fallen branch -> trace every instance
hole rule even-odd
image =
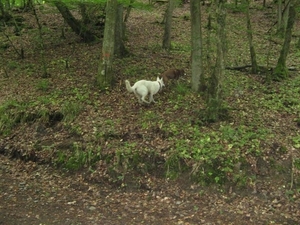
[[[235,70],[242,71],[246,69],[246,68],[250,68],[253,66],[249,65],[245,65],[241,66],[231,66],[233,67],[229,66],[225,67],[225,69],[230,70]],[[270,71],[274,69],[273,67],[267,68],[268,67],[259,66],[259,71]],[[299,70],[295,67],[288,67],[287,69],[290,71],[297,71]]]

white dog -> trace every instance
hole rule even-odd
[[[141,80],[136,82],[131,88],[130,83],[128,80],[125,80],[126,87],[129,93],[134,92],[134,93],[138,99],[139,103],[145,102],[145,103],[149,104],[152,102],[156,103],[155,102],[153,98],[153,95],[160,91],[164,85],[163,78],[159,79],[159,77],[158,76],[156,81]],[[149,101],[149,102],[145,100],[145,99],[148,94],[150,94]]]

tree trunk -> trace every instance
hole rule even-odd
[[[42,78],[46,78],[50,77],[50,76],[47,71],[47,64],[45,58],[45,49],[43,37],[42,32],[42,26],[39,20],[38,16],[36,12],[35,7],[36,6],[32,5],[30,7],[32,10],[38,26],[39,36],[40,55],[40,57],[42,64],[43,67]]]
[[[277,33],[279,33],[283,32],[283,29],[284,25],[283,27],[282,16],[282,0],[278,0],[277,5],[278,3],[277,16]]]
[[[169,0],[168,6],[166,12],[166,14],[165,19],[166,17],[165,25],[163,41],[162,47],[165,49],[170,50],[171,46],[171,35],[172,21],[172,17],[175,4],[175,0]]]
[[[124,42],[125,28],[125,24],[123,21],[123,13],[124,9],[122,4],[120,3],[118,3],[116,16],[116,20],[115,39],[115,48],[114,52],[116,56],[120,57],[124,56],[129,53],[128,52],[125,47]]]
[[[223,4],[222,0],[218,0],[218,7],[216,12],[217,24],[216,38],[217,40],[217,52],[215,68],[211,76],[209,86],[208,92],[207,107],[207,120],[211,122],[215,122],[219,120],[224,116],[224,112],[222,94],[222,81],[225,72],[224,59],[226,51],[225,42],[226,42],[225,31],[225,21],[226,15]]]
[[[190,1],[191,23],[191,48],[192,48],[191,52],[192,82],[191,80],[192,86],[192,90],[197,92],[201,90],[201,86],[204,85],[203,69],[202,62],[202,43],[201,22],[201,18],[200,1],[198,0],[192,0]]]
[[[287,26],[285,32],[285,36],[284,41],[280,54],[277,64],[274,70],[272,75],[272,79],[276,81],[279,81],[283,79],[286,79],[288,75],[288,69],[286,65],[286,61],[290,46],[290,44],[292,36],[292,29],[295,21],[296,13],[295,8],[293,4],[290,4],[289,14],[288,19]]]
[[[113,59],[115,48],[114,50],[115,44],[115,34],[117,14],[117,0],[107,0],[107,1],[105,24],[102,52],[102,58],[100,62],[96,79],[97,80],[97,84],[101,90],[104,90],[113,86],[115,79],[113,71]]]
[[[95,36],[89,31],[88,31],[86,27],[77,20],[75,18],[71,13],[66,5],[66,4],[61,1],[57,1],[57,0],[53,2],[57,8],[62,15],[65,20],[74,32],[78,35],[83,38],[84,42],[90,42],[95,40]]]
[[[252,72],[253,74],[257,74],[258,72],[258,65],[257,65],[255,49],[253,43],[252,29],[251,24],[249,9],[249,0],[246,0],[247,8],[246,6],[246,11],[247,29],[247,34],[249,43],[251,59]]]

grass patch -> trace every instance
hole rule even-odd
[[[49,90],[50,84],[49,79],[41,79],[41,81],[40,79],[36,85],[37,90],[39,90],[45,92]]]
[[[61,110],[64,116],[64,121],[67,122],[72,122],[81,112],[83,108],[83,106],[82,104],[77,102],[78,101],[66,101],[62,106]]]
[[[18,124],[22,122],[26,119],[26,112],[29,106],[28,103],[20,102],[19,102],[15,100],[9,100],[5,102],[0,106],[0,135],[6,135],[10,134],[11,130]]]
[[[67,150],[59,150],[56,154],[56,156],[54,160],[55,165],[72,171],[80,169],[84,167],[92,167],[101,157],[101,149],[99,148],[94,148],[90,146],[91,147],[84,148],[80,143],[76,142],[74,142],[72,147],[71,147],[69,151]]]

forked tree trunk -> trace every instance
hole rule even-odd
[[[77,20],[75,18],[72,14],[68,8],[66,4],[61,1],[59,1],[55,0],[54,3],[57,8],[67,23],[75,33],[81,37],[82,37],[85,42],[90,42],[95,40],[95,36],[89,31],[87,29],[84,25]]]
[[[274,70],[272,75],[272,79],[276,81],[279,81],[283,79],[286,79],[288,75],[288,70],[286,65],[286,61],[290,46],[290,44],[292,36],[292,30],[295,20],[296,14],[295,7],[292,3],[290,6],[288,19],[287,26],[285,32],[285,36],[284,41],[280,54],[277,64]]]
[[[247,33],[249,44],[251,59],[251,65],[253,75],[258,73],[258,65],[257,65],[255,49],[253,43],[252,29],[251,24],[249,9],[249,1],[251,0],[246,0],[247,8],[246,6],[246,11],[247,29]]]
[[[217,52],[215,68],[211,76],[208,90],[207,109],[207,120],[211,122],[215,122],[221,119],[222,115],[224,114],[223,110],[222,87],[222,80],[224,76],[225,70],[224,60],[224,56],[226,52],[226,44],[225,25],[225,21],[226,15],[223,4],[222,0],[218,0],[217,3],[218,4],[216,13],[217,25],[217,31],[216,35],[217,45]]]
[[[115,37],[117,6],[117,0],[107,0],[106,14],[105,23],[104,35],[103,39],[102,56],[98,69],[97,77],[96,78],[98,87],[102,90],[104,90],[112,87],[115,81],[114,73],[113,72],[113,59],[115,48]]]
[[[171,36],[172,18],[173,12],[175,4],[175,0],[169,0],[168,6],[166,12],[166,14],[165,19],[166,17],[165,26],[163,40],[162,48],[163,47],[165,49],[170,50],[171,46]]]
[[[203,69],[202,62],[202,43],[201,22],[201,18],[200,1],[198,0],[191,0],[190,2],[191,24],[191,48],[192,48],[191,52],[192,82],[191,80],[192,86],[192,90],[197,92],[201,90],[201,86],[204,85]]]

